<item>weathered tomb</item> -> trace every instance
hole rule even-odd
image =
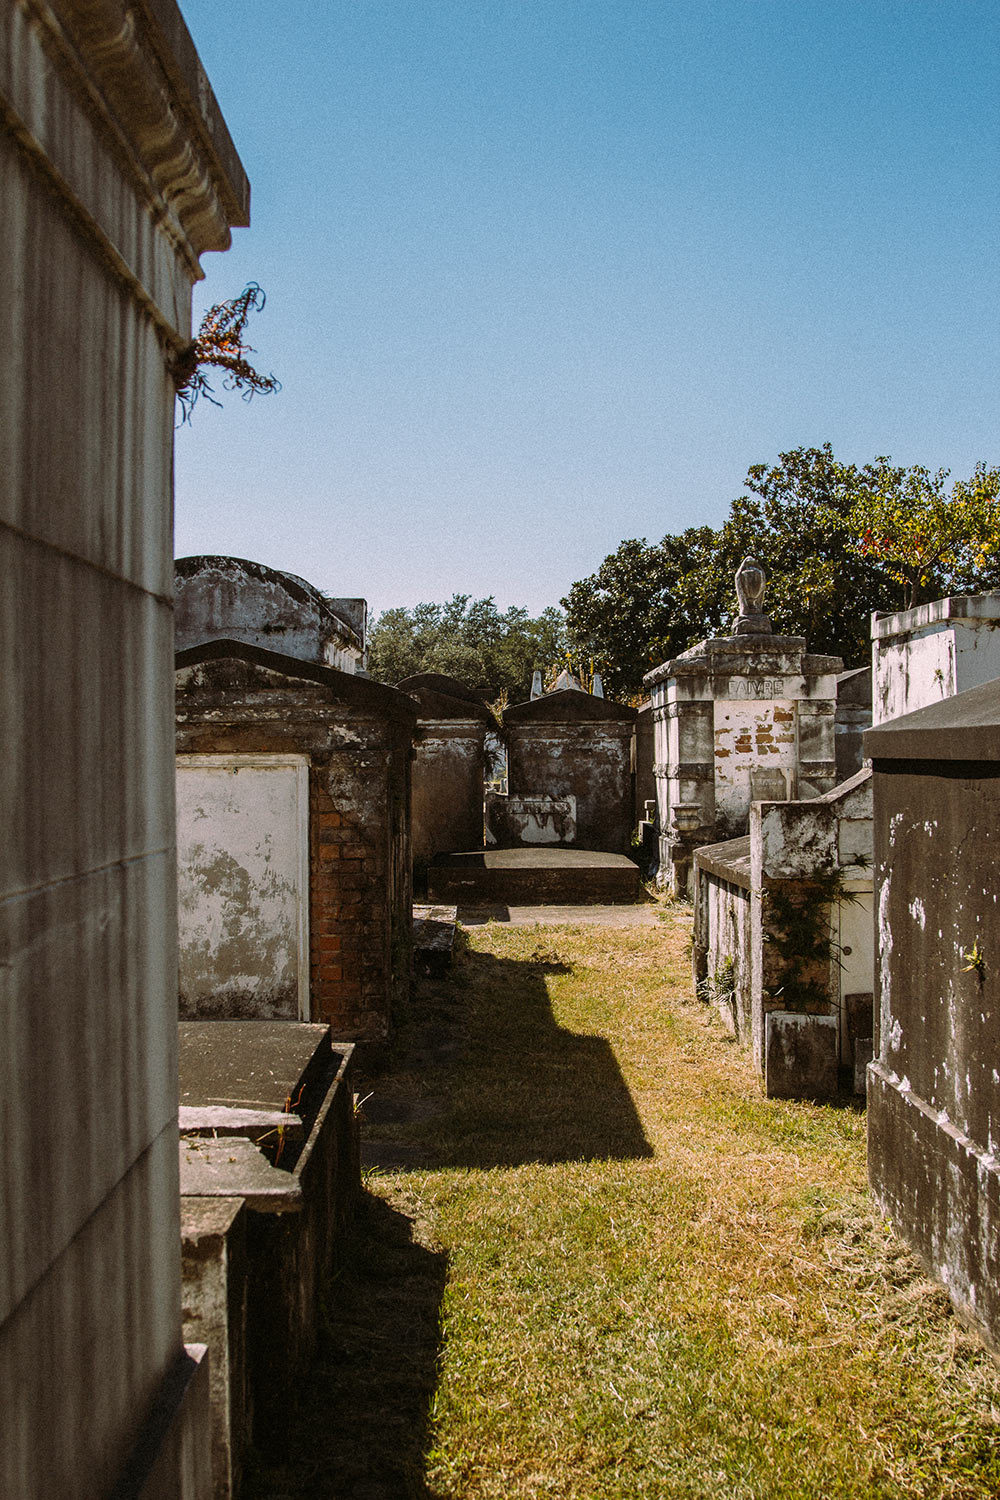
[[[331,1042],[329,1027],[257,1022],[180,1024],[179,1072],[181,1111],[180,1162],[185,1330],[209,1345],[211,1356],[213,1455],[216,1500],[237,1496],[249,1441],[268,1451],[279,1447],[316,1343],[323,1294],[338,1261],[360,1186],[358,1131],[353,1102],[352,1045]]]
[[[508,796],[489,799],[491,832],[498,846],[549,845],[625,855],[629,849],[632,825],[631,746],[636,710],[584,692],[578,685],[558,686],[555,690],[506,709],[502,717],[508,752]]]
[[[839,1067],[864,1069],[871,1052],[873,944],[871,853],[872,843],[871,771],[863,770],[827,794],[809,801],[754,805],[751,812],[751,1050],[768,1096],[824,1098],[837,1092]]]
[[[417,705],[417,726],[412,777],[412,850],[415,870],[421,871],[438,854],[467,850],[483,844],[485,737],[495,722],[477,693],[451,677],[427,673],[410,677],[397,684],[397,689],[411,697]]]
[[[729,1027],[748,1047],[768,1096],[822,1098],[837,1093],[839,1068],[860,1066],[861,1076],[871,1051],[872,1017],[871,772],[866,769],[825,795],[806,801],[752,804],[749,836],[697,849],[694,859],[696,893],[692,957],[694,981],[701,996],[716,1005]]]
[[[389,1035],[393,1010],[408,998],[411,968],[412,884],[410,841],[410,760],[417,708],[409,697],[371,680],[236,641],[211,641],[176,656],[176,730],[178,809],[179,1002],[182,1018],[280,1018],[331,1022],[338,1038],[379,1042]]]
[[[870,770],[856,774],[862,763],[862,733],[871,720],[871,680],[879,684],[879,712],[888,713],[907,703],[912,709],[951,695],[964,676],[978,680],[991,671],[1000,672],[1000,641],[995,628],[998,595],[941,600],[897,615],[873,617],[873,667],[841,674],[837,681],[836,750],[838,773],[853,766],[856,773],[826,796],[801,805],[769,806],[759,832],[761,867],[768,874],[762,884],[739,880],[745,862],[741,840],[697,851],[694,968],[704,994],[719,996],[722,1012],[735,1011],[734,1026],[742,1035],[753,1036],[753,1055],[762,1076],[768,1077],[767,1056],[773,1056],[777,1071],[782,1063],[779,1031],[790,1028],[801,1039],[811,1024],[821,1036],[824,1023],[784,1022],[778,1014],[781,1002],[767,999],[785,987],[782,963],[765,919],[755,929],[769,937],[764,949],[750,940],[750,915],[762,903],[764,890],[785,893],[785,898],[807,900],[808,891],[836,879],[829,906],[830,937],[837,962],[829,966],[829,1016],[837,1015],[840,1067],[853,1067],[856,1092],[864,1092],[873,1034],[874,950],[871,909],[872,832]],[[781,1085],[774,1070],[767,1087],[796,1088],[792,1075],[797,1069],[803,1089],[809,1081],[792,1048],[789,1053],[791,1071]],[[765,1045],[769,1027],[776,1043],[773,1053]],[[826,820],[828,833],[820,835],[819,824]]]
[[[760,609],[764,574],[747,558],[737,576],[742,605],[731,636],[705,640],[647,674],[644,680],[653,704],[660,855],[659,879],[672,893],[693,896],[693,854],[698,847],[746,834],[751,802],[810,798],[828,792],[836,783],[835,722],[839,658],[809,654],[804,638],[775,636]],[[756,592],[746,594],[746,574],[753,579]]]
[[[214,639],[231,639],[351,673],[363,671],[366,665],[367,605],[365,599],[329,599],[305,579],[251,560],[223,555],[198,555],[178,559],[175,565],[175,651],[189,649]]]
[[[873,722],[876,726],[920,708],[1000,677],[1000,592],[980,595],[946,597],[908,610],[872,616],[873,660]]]
[[[0,534],[4,820],[0,851],[2,1196],[4,1253],[0,1261],[0,1494],[13,1500],[94,1500],[114,1493],[154,1500],[201,1500],[210,1494],[207,1369],[202,1350],[186,1351],[182,1340],[178,1226],[172,719],[172,437],[175,418],[174,362],[191,340],[191,290],[203,251],[227,249],[231,226],[248,223],[249,185],[175,0],[128,6],[108,0],[7,0],[0,15],[0,338],[4,367],[0,388]]]
[[[864,737],[873,766],[877,945],[875,1058],[868,1072],[869,1177],[877,1198],[896,1228],[945,1286],[955,1305],[996,1349],[1000,1346],[1000,1077],[1000,925],[997,878],[1000,855],[1000,682],[995,681],[879,726]]]
[[[415,972],[431,977],[439,977],[446,972],[452,962],[457,926],[457,906],[443,905],[415,905],[413,909],[413,943]]]

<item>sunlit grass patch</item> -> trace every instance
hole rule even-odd
[[[929,1500],[980,1500],[1000,1494],[1000,1380],[997,1367],[877,1215],[866,1189],[864,1115],[858,1109],[763,1099],[746,1055],[691,992],[684,921],[675,918],[653,929],[483,927],[470,935],[449,978],[423,988],[375,1095],[407,1102],[406,1118],[393,1124],[391,1108],[369,1133],[378,1148],[409,1151],[410,1170],[380,1172],[368,1181],[397,1224],[409,1220],[437,1258],[414,1264],[442,1277],[436,1344],[425,1349],[435,1374],[412,1462],[424,1470],[420,1482],[393,1478],[376,1493],[440,1500],[673,1500],[836,1500],[919,1496]],[[369,1493],[335,1487],[315,1495]]]

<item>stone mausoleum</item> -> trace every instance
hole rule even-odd
[[[445,674],[421,673],[397,683],[398,690],[413,699],[418,713],[414,763],[412,770],[412,850],[415,869],[421,872],[437,855],[472,849],[482,844],[486,735],[496,723],[479,695],[459,681]]]
[[[304,579],[255,561],[231,556],[197,555],[176,560],[174,588],[175,650],[183,650],[223,637],[352,673],[363,671],[366,664],[367,602],[360,598],[329,598]]]
[[[274,1019],[329,1021],[338,1040],[381,1041],[390,1033],[392,1012],[409,993],[412,931],[412,881],[410,835],[410,768],[417,707],[408,696],[362,676],[223,638],[183,650],[176,657],[177,824],[180,1014],[185,1019]]]
[[[490,799],[491,825],[500,845],[548,845],[624,855],[628,852],[633,825],[631,757],[635,710],[584,691],[569,674],[563,674],[554,690],[506,709],[502,717],[508,753],[508,796]]]
[[[705,640],[651,671],[644,680],[653,704],[661,882],[675,894],[692,895],[692,860],[696,848],[747,834],[751,802],[810,798],[830,791],[836,783],[835,719],[840,658],[809,654],[804,638],[775,636],[762,609],[764,573],[752,559],[745,559],[736,578],[741,611],[729,636]]]
[[[1000,677],[1000,591],[989,594],[945,597],[906,610],[872,616],[873,666],[873,724],[878,725]]]
[[[868,1071],[869,1176],[875,1195],[897,1229],[946,1287],[954,1303],[996,1349],[1000,1347],[1000,1076],[996,1067],[1000,1037],[1000,936],[996,878],[1000,849],[1000,681],[994,681],[882,724],[864,736],[873,771],[877,953],[874,1060]]]
[[[176,1],[124,5],[115,0],[8,0],[0,9],[0,433],[0,533],[4,821],[0,849],[0,1098],[4,1123],[0,1178],[4,1230],[0,1280],[0,1491],[6,1500],[208,1500],[211,1490],[207,1359],[182,1338],[179,1222],[172,678],[172,451],[177,363],[191,342],[191,290],[203,252],[228,248],[231,226],[248,223],[249,185]]]

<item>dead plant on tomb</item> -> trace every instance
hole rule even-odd
[[[217,406],[223,404],[215,398],[207,373],[211,368],[223,371],[223,389],[240,392],[245,401],[257,394],[270,394],[280,390],[280,383],[274,375],[261,375],[248,360],[255,351],[244,339],[246,325],[251,311],[261,311],[266,303],[265,293],[256,282],[250,282],[238,297],[212,306],[204,313],[196,338],[176,356],[172,368],[182,412],[182,423],[188,422],[200,396]]]

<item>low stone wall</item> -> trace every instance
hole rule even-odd
[[[747,1042],[751,1033],[751,924],[750,841],[748,836],[698,849],[694,861],[695,905],[692,955],[694,984],[699,997],[715,1005],[733,1035]]]
[[[805,802],[753,803],[749,836],[697,850],[695,857],[694,979],[703,997],[715,1003],[729,1026],[749,1047],[768,1096],[822,1098],[837,1093],[840,1067],[859,1064],[862,1087],[872,1032],[871,772],[864,770],[828,794]]]
[[[207,1111],[203,1134],[182,1135],[181,1166],[185,1331],[208,1343],[212,1356],[213,1454],[216,1500],[236,1495],[248,1440],[271,1452],[280,1451],[289,1410],[314,1349],[322,1296],[338,1259],[360,1186],[359,1146],[353,1094],[352,1045],[331,1043],[327,1027],[261,1022],[206,1022],[181,1026],[182,1127],[187,1130],[197,1110]],[[255,1142],[240,1132],[250,1111],[215,1104],[235,1098],[263,1113],[291,1105],[287,1143],[272,1129]],[[232,1133],[225,1133],[225,1114],[236,1115]],[[301,1119],[305,1139],[294,1138]]]

